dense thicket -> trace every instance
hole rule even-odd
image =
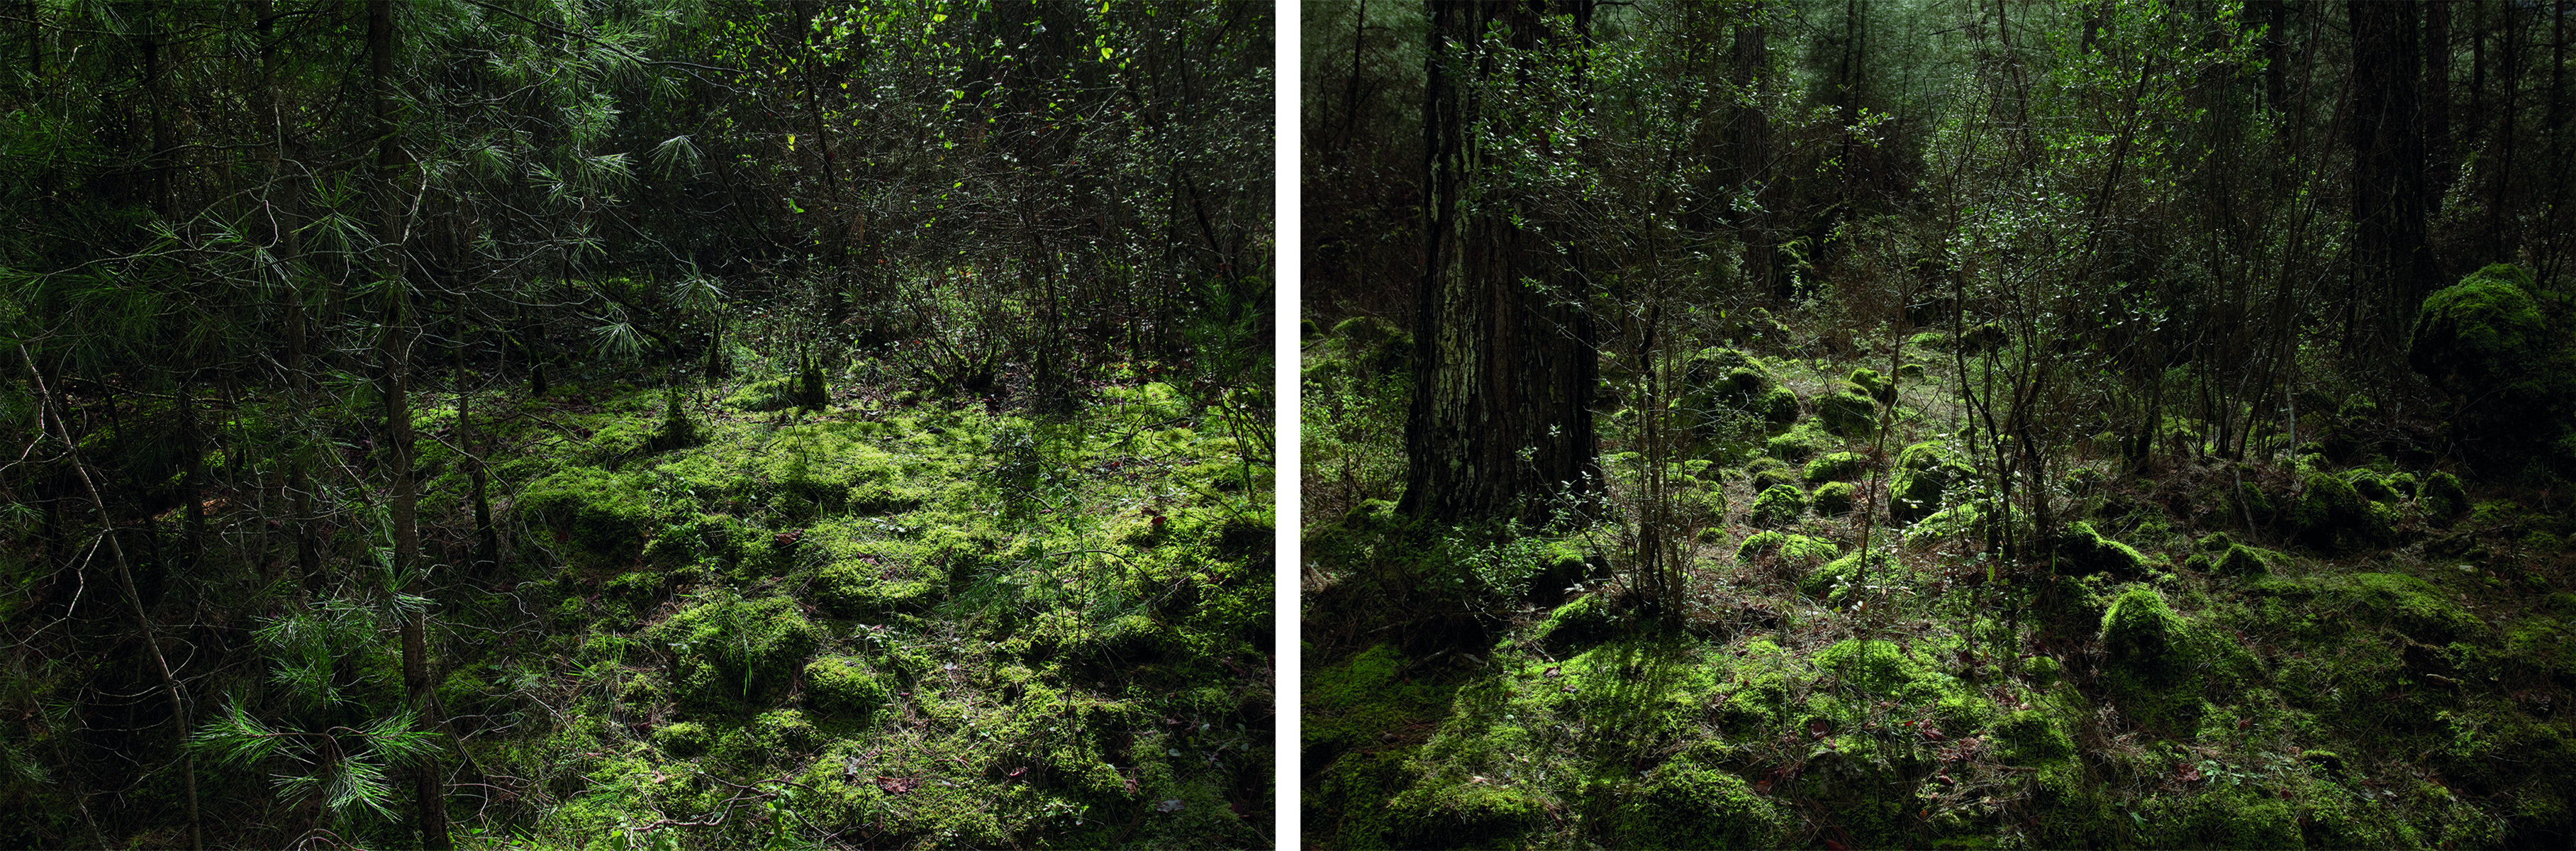
[[[694,426],[739,379],[816,412],[852,403],[983,402],[996,416],[1071,417],[1107,382],[1180,387],[1186,424],[1207,410],[1257,422],[1270,394],[1255,368],[1269,300],[1270,10],[1260,4],[263,2],[8,4],[0,19],[0,442],[0,549],[9,650],[0,796],[6,844],[281,844],[324,836],[380,842],[397,814],[414,842],[444,847],[451,818],[505,831],[491,813],[441,814],[441,801],[496,786],[437,693],[468,640],[446,616],[558,569],[513,503],[530,478],[528,427],[591,441],[585,417],[649,394],[660,428],[623,451],[677,451],[712,439]],[[340,731],[298,788],[223,780],[218,812],[206,760],[286,761],[254,731],[285,722]],[[391,681],[358,666],[398,635],[401,669]],[[293,814],[246,823],[243,801]]]

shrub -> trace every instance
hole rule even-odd
[[[1792,524],[1807,510],[1805,495],[1793,486],[1782,483],[1763,490],[1755,500],[1748,517],[1748,522],[1758,527],[1773,528]]]

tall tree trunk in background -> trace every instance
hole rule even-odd
[[[2426,6],[2423,44],[2424,68],[2422,95],[2423,142],[2426,154],[2428,191],[2438,199],[2456,177],[2456,164],[2450,113],[2451,99],[2450,82],[2452,70],[2450,43],[2452,0],[2431,0]]]
[[[1528,5],[1431,0],[1424,124],[1427,153],[1425,275],[1419,280],[1415,354],[1415,394],[1407,426],[1408,483],[1401,510],[1441,520],[1515,517],[1536,522],[1548,518],[1559,494],[1586,495],[1601,486],[1590,403],[1598,369],[1592,321],[1570,272],[1542,236],[1519,224],[1506,196],[1483,192],[1496,181],[1473,138],[1486,79],[1515,72],[1511,58],[1485,51],[1479,41],[1491,24],[1504,24],[1515,47],[1533,47],[1545,40],[1548,20]],[[1589,2],[1548,4],[1588,21]],[[1513,128],[1488,126],[1486,133],[1508,133]]]
[[[416,520],[417,486],[414,478],[407,367],[410,346],[407,272],[402,256],[404,206],[399,177],[406,160],[397,137],[393,98],[394,25],[390,0],[371,2],[368,32],[374,115],[378,134],[377,183],[380,209],[378,273],[385,284],[384,322],[378,354],[383,369],[380,386],[385,408],[385,457],[391,476],[389,505],[394,535],[393,573],[405,593],[417,594],[426,589],[419,565],[420,544]],[[415,713],[415,730],[434,735],[440,729],[433,712],[433,683],[426,647],[425,611],[415,610],[401,615],[400,636],[406,700]],[[451,848],[444,802],[442,773],[438,758],[427,755],[413,768],[419,833],[423,847],[437,851]]]
[[[457,440],[462,456],[460,462],[468,473],[476,527],[477,540],[474,565],[477,572],[488,576],[497,568],[499,548],[491,516],[486,473],[482,456],[475,444],[471,405],[472,391],[466,368],[468,330],[464,296],[460,293],[457,298],[456,320],[457,340],[454,347],[455,377],[458,397]]]
[[[1767,35],[1761,23],[1758,3],[1749,20],[1737,25],[1731,52],[1731,72],[1735,85],[1756,93],[1755,104],[1736,106],[1729,118],[1732,147],[1733,194],[1756,193],[1756,202],[1734,222],[1743,235],[1744,271],[1747,279],[1768,287],[1772,282],[1774,241],[1769,203],[1764,202],[1770,180],[1771,136],[1767,110],[1768,74]]]
[[[2498,45],[2501,87],[2496,108],[2500,113],[2500,125],[2494,136],[2495,164],[2490,171],[2481,164],[2491,187],[2487,224],[2488,254],[2479,264],[2506,261],[2511,259],[2515,241],[2507,231],[2507,206],[2513,201],[2511,192],[2517,148],[2517,117],[2521,69],[2520,33],[2516,23],[2519,16],[2513,4],[2507,3],[2498,11],[2504,18]]]
[[[2417,99],[2421,62],[2413,5],[2352,0],[2348,5],[2353,31],[2352,119],[2347,128],[2353,153],[2353,217],[2358,229],[2354,244],[2356,308],[2371,311],[2346,340],[2353,353],[2398,351],[2403,346],[2403,332],[2430,279],[2430,253],[2425,244],[2426,197],[2421,125]]]

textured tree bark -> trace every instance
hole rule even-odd
[[[1413,401],[1407,428],[1408,484],[1400,510],[1441,520],[1484,518],[1548,519],[1562,497],[1588,495],[1600,487],[1590,401],[1598,370],[1594,331],[1574,269],[1521,216],[1513,198],[1489,191],[1499,183],[1474,139],[1483,108],[1480,81],[1515,71],[1478,41],[1492,23],[1504,24],[1515,47],[1533,46],[1546,36],[1547,19],[1529,4],[1490,4],[1436,0],[1431,7],[1425,123],[1427,149],[1426,272],[1419,281]],[[1483,133],[1509,133],[1511,128],[1486,124]],[[1580,22],[1589,4],[1570,4]]]
[[[2354,293],[2357,310],[2377,305],[2366,324],[2352,329],[2345,342],[2353,352],[2401,350],[2403,331],[2433,278],[2426,239],[2426,197],[2422,125],[2417,97],[2422,60],[2413,5],[2352,0],[2348,7],[2354,30],[2353,99],[2348,141],[2353,151],[2353,215],[2356,222]]]

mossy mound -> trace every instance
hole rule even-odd
[[[1791,812],[1775,799],[1757,793],[1743,778],[1686,760],[1674,760],[1657,767],[1630,793],[1623,796],[1605,832],[1617,847],[1648,849],[1762,849],[1783,847],[1796,820]]]
[[[2142,584],[2131,584],[2115,596],[2103,616],[2097,636],[2108,654],[2110,664],[2145,676],[2149,681],[2160,684],[2174,682],[2194,666],[2186,620],[2176,614],[2156,588]]]
[[[1847,384],[1843,391],[1821,395],[1815,399],[1816,420],[1829,432],[1846,437],[1866,437],[1874,432],[1877,424],[1877,404],[1858,388]]]
[[[1747,464],[1745,474],[1750,489],[1758,495],[1775,487],[1784,486],[1795,488],[1801,477],[1799,472],[1776,458],[1760,457]]]
[[[1768,438],[1765,443],[1765,453],[1771,457],[1784,462],[1794,464],[1804,463],[1826,448],[1833,439],[1817,430],[1810,424],[1802,423],[1781,434]]]
[[[1847,481],[1855,479],[1864,474],[1868,468],[1868,456],[1853,452],[1837,452],[1818,457],[1806,465],[1803,476],[1807,483],[1814,484],[1838,480]]]
[[[1855,485],[1846,481],[1831,481],[1820,485],[1811,495],[1811,504],[1817,515],[1823,517],[1841,517],[1849,514],[1855,505]]]
[[[684,707],[706,709],[763,700],[785,689],[791,678],[820,643],[822,634],[787,597],[770,597],[748,600],[721,593],[645,630],[648,642],[667,648],[676,660],[674,688]]]
[[[2482,469],[2510,471],[2548,453],[2548,447],[2570,431],[2567,413],[2576,403],[2576,357],[2561,332],[2552,329],[2534,297],[2531,275],[2515,266],[2496,263],[2426,298],[2418,315],[2408,354],[2410,366],[2457,401],[2456,436],[2481,461]]]
[[[2419,507],[2424,517],[2440,525],[2447,525],[2456,520],[2468,511],[2471,504],[2460,479],[2447,471],[2438,471],[2431,474],[2423,484]]]
[[[1404,375],[1410,364],[1414,341],[1413,334],[1388,320],[1373,316],[1355,316],[1337,323],[1332,330],[1333,336],[1341,341],[1346,351],[1346,361],[1354,365],[1363,381],[1376,377],[1391,377]]]
[[[2300,542],[2326,553],[2337,553],[2388,544],[2393,538],[2392,511],[2386,506],[2368,501],[2345,479],[2322,471],[2311,471],[2305,478],[2305,487],[2291,513],[2290,524]]]
[[[656,515],[644,476],[614,473],[594,467],[571,467],[529,484],[516,503],[519,511],[554,530],[557,542],[571,544],[577,551],[607,562],[630,558],[639,551]]]
[[[2057,553],[2073,568],[2064,572],[2076,574],[2102,573],[2121,578],[2135,577],[2143,573],[2148,563],[2147,558],[2131,546],[2102,536],[2088,521],[2076,521],[2061,535],[2057,543]]]
[[[835,716],[865,721],[874,717],[888,705],[891,690],[858,659],[842,656],[818,658],[804,668],[808,701],[815,707]]]
[[[2196,553],[2185,561],[2186,568],[2227,576],[2260,576],[2268,573],[2276,562],[2286,562],[2288,557],[2284,554],[2222,540],[2222,546],[2215,550]]]
[[[1954,456],[1948,446],[1936,441],[1919,443],[1907,447],[1899,454],[1891,479],[1889,497],[1890,516],[1899,523],[1911,524],[1932,515],[1943,507],[1946,491],[1954,485],[1966,483],[1974,477],[1974,470]]]
[[[1807,510],[1806,496],[1793,485],[1779,484],[1764,490],[1757,497],[1747,517],[1747,522],[1757,527],[1776,528],[1794,524]]]
[[[1897,397],[1897,389],[1893,381],[1872,369],[1864,367],[1856,369],[1846,378],[1850,386],[1883,405],[1894,405]]]
[[[1725,412],[1748,415],[1770,425],[1787,425],[1797,417],[1797,398],[1760,359],[1738,349],[1717,347],[1694,352],[1685,368],[1684,381],[1689,390],[1680,403],[1687,410],[1704,412],[1704,429],[1725,418]]]
[[[1736,558],[1741,563],[1752,564],[1765,557],[1776,556],[1781,562],[1805,568],[1813,568],[1833,559],[1839,552],[1839,547],[1832,540],[1771,530],[1765,530],[1749,536],[1737,547]]]

